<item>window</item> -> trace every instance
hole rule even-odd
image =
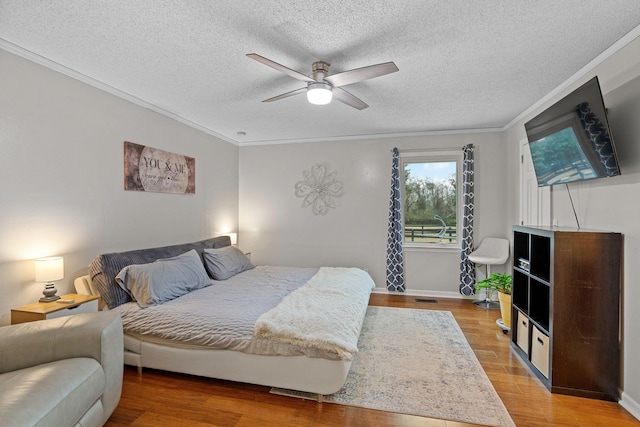
[[[462,152],[443,152],[423,153],[401,153],[401,170],[404,170],[403,197],[404,242],[406,247],[460,247],[459,237],[460,233],[458,220],[461,216],[461,192],[458,187],[461,183]]]

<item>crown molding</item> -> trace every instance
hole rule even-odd
[[[414,132],[379,134],[366,134],[346,136],[325,137],[313,138],[302,138],[298,139],[294,138],[285,140],[268,140],[239,143],[240,147],[267,145],[276,145],[302,143],[324,142],[347,141],[357,141],[379,139],[386,139],[411,138],[425,136],[458,135],[467,134],[490,133],[503,132],[505,128],[480,128],[478,129],[473,129],[441,130]]]
[[[0,38],[0,48],[11,53],[55,71],[120,98],[183,124],[234,145],[238,145],[238,142],[222,135],[207,127],[179,115],[171,111],[148,102],[131,94],[65,66],[28,50],[14,44],[4,39]]]

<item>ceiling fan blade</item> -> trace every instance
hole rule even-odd
[[[263,100],[262,102],[271,102],[303,93],[307,93],[307,88],[305,87],[303,88],[297,89],[277,96]]]
[[[315,82],[315,80],[303,74],[279,64],[260,55],[253,53],[249,53],[251,54],[246,54],[246,56],[257,61],[298,80],[309,82]]]
[[[362,110],[369,107],[367,104],[355,96],[343,89],[338,87],[334,87],[332,91],[334,99],[335,99],[343,103],[359,110]]]
[[[384,63],[368,66],[347,71],[325,77],[324,79],[335,87],[339,87],[381,76],[399,71],[398,67],[392,62]]]

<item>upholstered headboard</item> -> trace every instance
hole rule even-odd
[[[196,242],[162,247],[136,250],[116,253],[103,254],[96,257],[89,266],[90,286],[95,288],[102,298],[106,306],[111,309],[127,302],[131,301],[131,297],[116,283],[115,278],[124,267],[134,264],[146,264],[161,259],[176,256],[195,249],[202,259],[204,249],[213,248],[219,248],[231,245],[230,236],[221,236]]]

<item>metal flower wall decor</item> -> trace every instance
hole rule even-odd
[[[310,169],[302,172],[304,180],[297,182],[294,187],[294,193],[296,197],[303,198],[302,207],[304,208],[310,206],[312,211],[315,215],[326,215],[330,208],[336,208],[335,198],[343,195],[343,183],[337,179],[337,172],[333,172],[327,173],[327,167],[322,164],[315,164]]]

